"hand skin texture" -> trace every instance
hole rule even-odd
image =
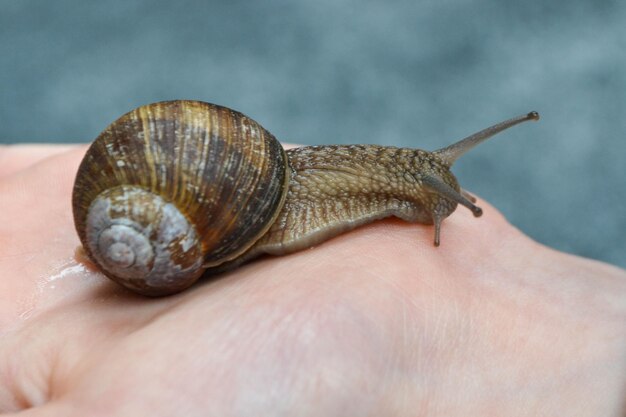
[[[608,265],[560,253],[531,241],[508,223],[494,208],[479,200],[485,214],[477,220],[468,210],[459,209],[443,223],[441,248],[433,247],[433,228],[389,219],[358,229],[309,250],[279,258],[264,258],[172,297],[153,299],[137,296],[115,285],[92,268],[76,261],[74,254],[79,244],[72,221],[70,198],[74,174],[86,147],[14,146],[0,149],[0,415],[38,416],[325,416],[626,416],[626,272]]]

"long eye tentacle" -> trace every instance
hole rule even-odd
[[[483,142],[489,138],[509,128],[521,123],[532,120],[537,121],[540,117],[536,110],[526,114],[515,117],[496,124],[473,134],[453,144],[438,150],[432,152],[436,155],[448,166],[451,166],[458,158],[477,145]]]

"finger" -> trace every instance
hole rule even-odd
[[[11,175],[0,177],[0,218],[11,220],[0,224],[0,270],[3,278],[0,282],[0,328],[6,323],[18,323],[43,311],[59,302],[66,302],[76,296],[80,299],[105,284],[112,285],[99,274],[93,274],[89,266],[75,259],[76,249],[80,247],[73,223],[71,203],[72,186],[78,166],[85,153],[87,145],[70,145],[54,147],[20,146],[2,148],[4,155],[14,161]]]

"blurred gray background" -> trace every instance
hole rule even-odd
[[[31,142],[88,142],[121,114],[143,103],[176,98],[198,99],[225,105],[246,113],[284,141],[306,144],[337,143],[374,143],[435,149],[503,119],[535,109],[541,113],[542,121],[521,126],[474,150],[458,162],[454,170],[462,185],[498,207],[512,223],[537,240],[558,249],[626,267],[626,2],[605,0],[503,1],[475,1],[453,0],[411,1],[372,0],[258,1],[127,0],[96,2],[77,0],[0,0],[0,143]]]

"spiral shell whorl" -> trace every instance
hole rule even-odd
[[[165,202],[162,198],[138,187],[123,186],[102,192],[91,204],[86,225],[86,238],[88,250],[108,276],[127,287],[145,294],[156,295],[186,288],[194,282],[202,272],[202,249],[195,229],[173,204]]]

